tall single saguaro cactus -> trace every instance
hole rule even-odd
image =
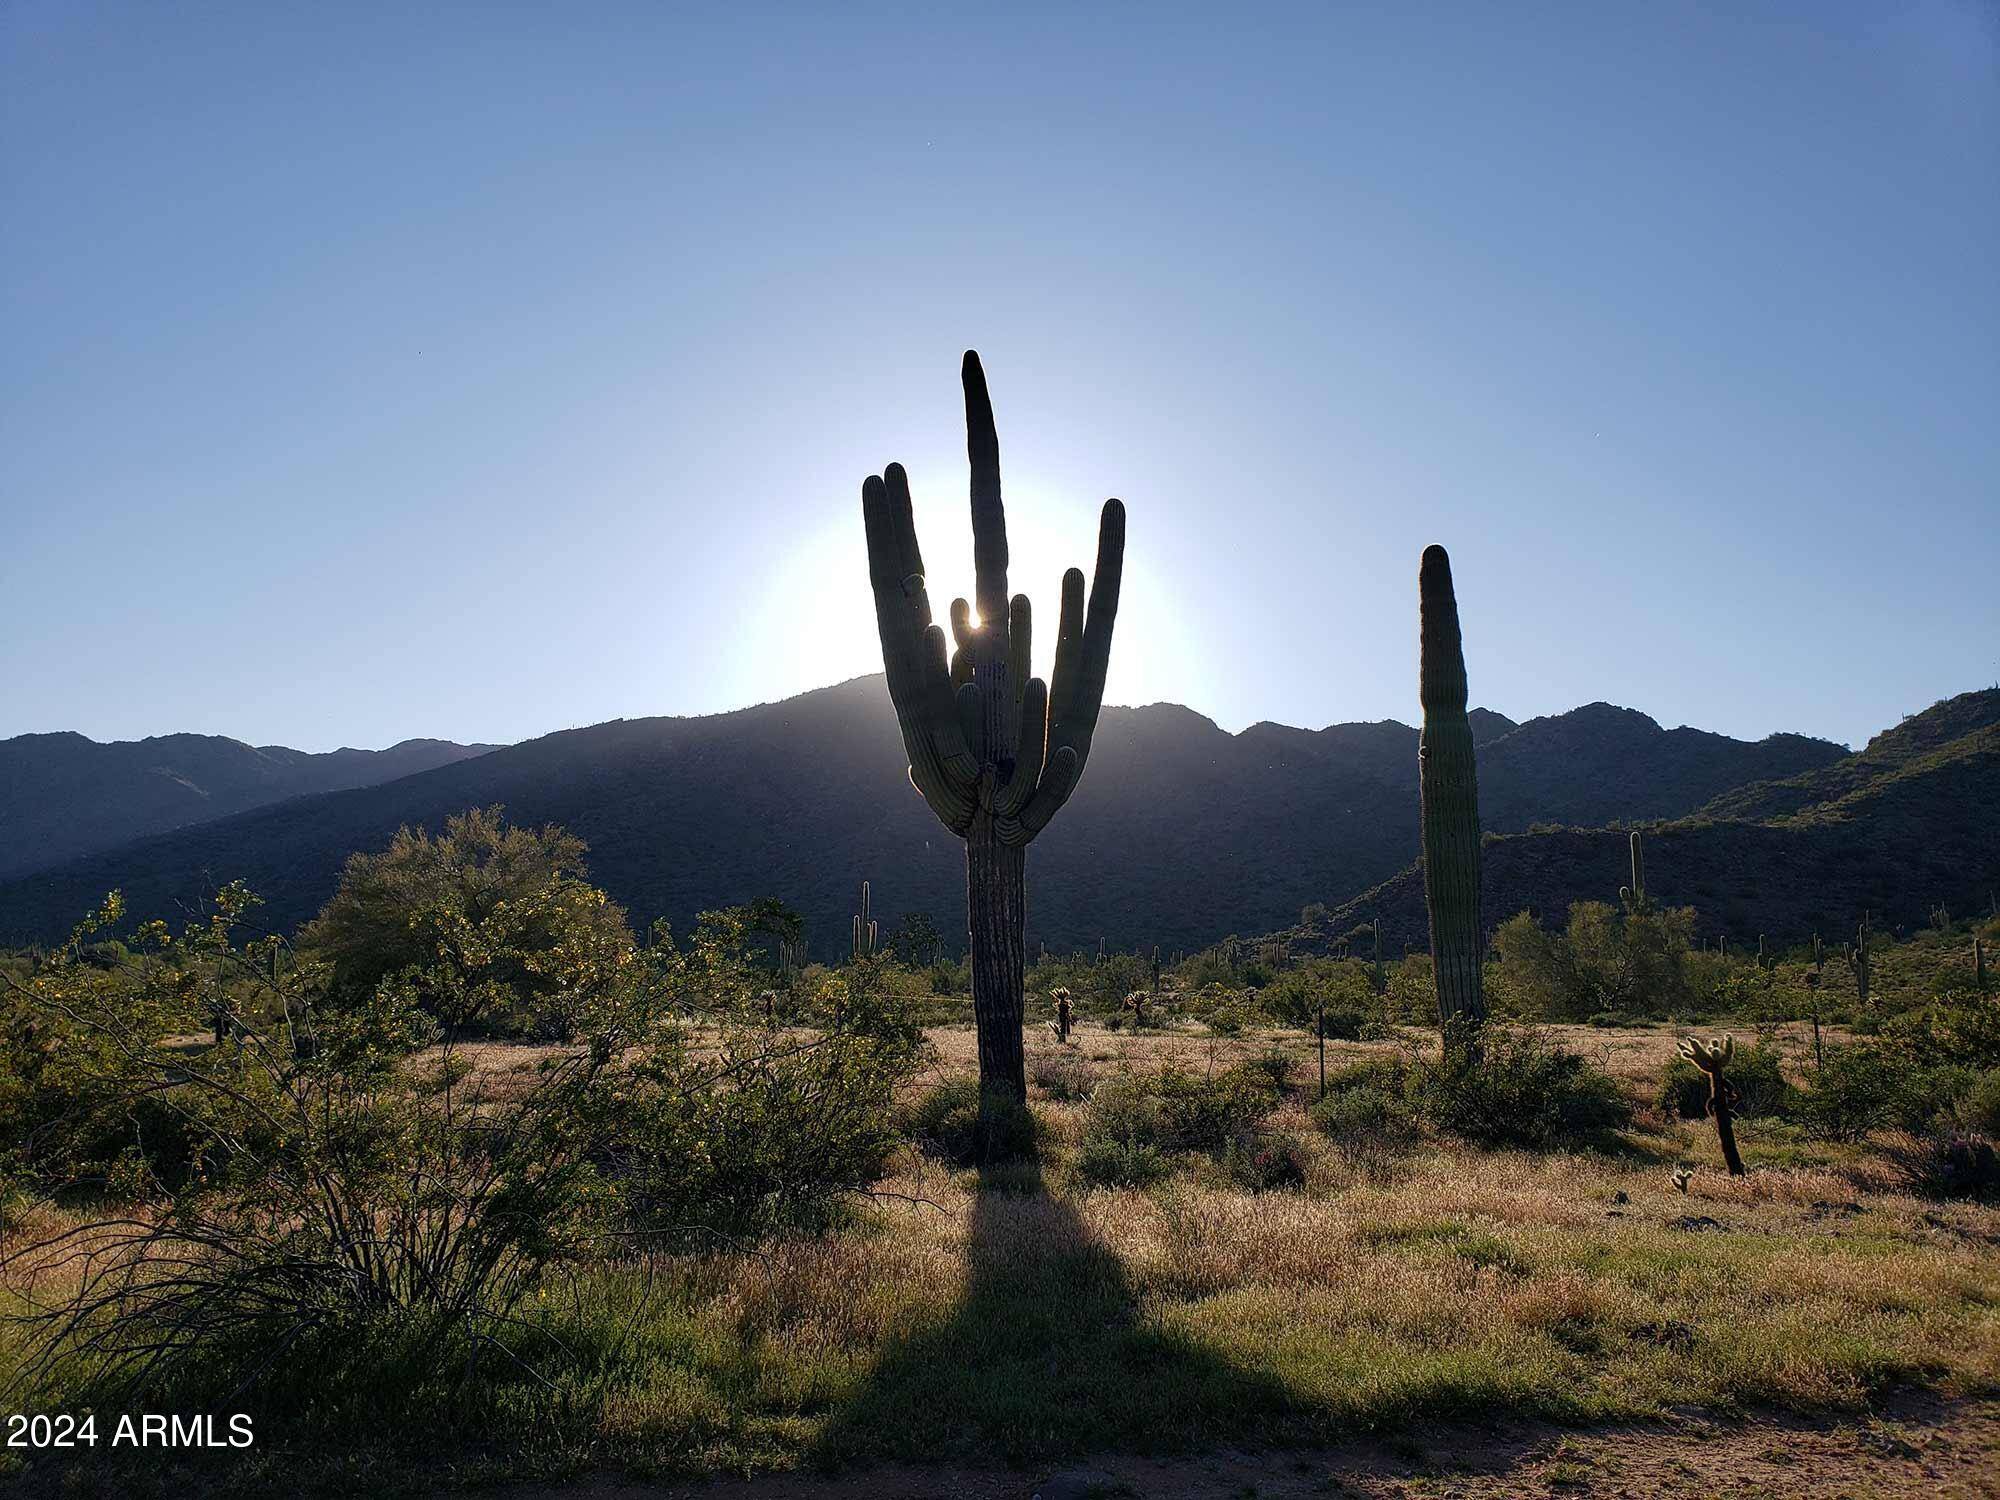
[[[1095,573],[1086,610],[1083,574],[1074,568],[1064,574],[1053,668],[1049,682],[1030,676],[1031,608],[1026,595],[1008,596],[1009,559],[996,432],[985,377],[976,353],[966,352],[962,372],[967,424],[977,624],[965,599],[955,600],[949,613],[957,650],[948,660],[944,630],[933,622],[905,471],[895,463],[863,484],[863,504],[871,577],[888,686],[908,754],[911,780],[942,824],[966,841],[970,957],[983,1098],[1023,1101],[1026,1096],[1022,1032],[1025,959],[1025,849],[1072,794],[1085,764],[1100,710],[1120,589],[1125,531],[1124,507],[1116,498],[1103,505]]]
[[[1420,693],[1424,717],[1419,753],[1425,883],[1439,1020],[1447,1051],[1475,1052],[1478,1029],[1485,1019],[1481,966],[1482,936],[1480,913],[1480,831],[1473,738],[1467,713],[1468,692],[1459,622],[1448,554],[1435,544],[1424,551],[1420,569],[1421,628]]]
[[[1629,911],[1638,912],[1646,910],[1648,903],[1645,881],[1643,846],[1641,834],[1635,830],[1629,836],[1631,872],[1631,884],[1620,891],[1621,900]]]
[[[872,917],[871,910],[869,881],[864,880],[861,885],[860,898],[860,911],[853,916],[853,957],[857,960],[872,957],[877,950],[878,924]]]
[[[1870,1008],[1872,972],[1871,930],[1868,915],[1864,912],[1857,926],[1855,943],[1846,951],[1846,961],[1855,979],[1859,1007],[1865,1011]]]

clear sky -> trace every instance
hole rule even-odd
[[[858,486],[891,458],[910,468],[935,598],[971,590],[959,352],[980,349],[995,392],[1015,565],[1051,625],[1060,570],[1089,562],[1101,499],[1126,499],[1131,543],[1108,697],[1185,702],[1226,725],[1416,717],[1417,558],[1431,540],[1453,552],[1474,699],[1520,718],[1601,698],[1743,736],[1791,728],[1848,742],[2000,674],[2000,17],[1988,3],[1167,6],[7,4],[0,33],[0,734],[73,727],[100,739],[189,729],[318,749],[428,736],[506,741],[614,717],[721,710],[877,670]]]

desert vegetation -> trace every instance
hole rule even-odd
[[[1014,1461],[1255,1442],[1307,1446],[1499,1415],[1576,1426],[1756,1409],[1855,1413],[1899,1389],[1966,1404],[2000,1388],[2000,1000],[1985,960],[2000,914],[1899,935],[1858,913],[1849,943],[1704,944],[1696,911],[1648,885],[1640,833],[1617,902],[1574,902],[1558,928],[1525,911],[1488,926],[1460,620],[1443,548],[1421,559],[1421,808],[1430,951],[1386,957],[1379,918],[1311,947],[1324,906],[1288,934],[1229,939],[1193,953],[1025,950],[1025,846],[1070,796],[1088,753],[1118,596],[1123,510],[1106,506],[1095,590],[1066,577],[1052,686],[1028,676],[1028,604],[1007,598],[998,463],[982,371],[964,366],[981,612],[955,604],[956,659],[931,619],[901,470],[868,481],[863,508],[889,681],[918,793],[967,846],[967,950],[959,960],[922,913],[881,913],[864,877],[841,961],[809,962],[802,919],[775,896],[636,934],[569,833],[478,808],[354,855],[325,909],[294,933],[263,928],[255,892],[231,883],[176,921],[134,920],[114,893],[62,943],[0,960],[0,1374],[21,1411],[240,1411],[257,1423],[256,1450],[135,1465],[129,1454],[11,1454],[14,1478],[123,1492],[207,1484],[383,1487],[620,1467],[646,1475],[855,1464],[902,1458]]]

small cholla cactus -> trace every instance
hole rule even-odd
[[[767,1026],[775,1025],[775,1007],[777,995],[775,990],[765,990],[760,997],[760,1001],[763,1007]]]
[[[1677,1166],[1672,1173],[1672,1180],[1677,1191],[1684,1195],[1688,1193],[1690,1184],[1693,1174],[1693,1169],[1686,1166]]]
[[[1731,1176],[1744,1176],[1745,1172],[1734,1138],[1731,1110],[1740,1097],[1724,1076],[1724,1070],[1733,1056],[1733,1037],[1725,1036],[1705,1042],[1693,1037],[1684,1038],[1680,1043],[1679,1055],[1707,1075],[1709,1084],[1707,1111],[1715,1120],[1722,1152]]]
[[[1145,1022],[1145,1010],[1148,998],[1144,992],[1135,991],[1127,995],[1122,1002],[1122,1009],[1133,1013],[1134,1028],[1144,1027]]]
[[[1056,988],[1050,993],[1055,1005],[1055,1029],[1058,1040],[1064,1043],[1069,1042],[1073,1016],[1073,1006],[1070,991],[1066,988]]]

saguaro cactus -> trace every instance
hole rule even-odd
[[[1022,1029],[1025,958],[1025,848],[1069,798],[1084,768],[1100,710],[1121,583],[1126,516],[1120,500],[1108,500],[1102,510],[1097,560],[1086,613],[1083,574],[1074,568],[1064,574],[1053,669],[1048,683],[1030,675],[1031,607],[1026,595],[1008,596],[1008,552],[996,432],[983,369],[970,350],[963,360],[978,623],[964,599],[955,600],[949,612],[957,649],[948,662],[944,631],[933,622],[905,472],[897,463],[863,484],[863,508],[874,597],[888,685],[908,754],[911,780],[943,825],[966,841],[968,931],[983,1099],[1018,1103],[1026,1098]]]
[[[1871,932],[1868,915],[1864,913],[1857,926],[1855,944],[1846,951],[1846,961],[1855,978],[1859,1008],[1866,1010],[1870,1007],[1872,972]]]
[[[864,880],[861,885],[860,910],[853,918],[853,957],[857,960],[872,957],[876,951],[879,925],[871,918],[870,893],[869,881]]]
[[[1680,1056],[1694,1065],[1707,1075],[1709,1086],[1708,1113],[1714,1118],[1723,1155],[1730,1175],[1741,1176],[1746,1174],[1735,1141],[1731,1111],[1736,1099],[1736,1092],[1726,1079],[1724,1071],[1733,1054],[1733,1038],[1727,1036],[1704,1043],[1693,1037],[1682,1039],[1679,1049]]]
[[[1620,899],[1630,912],[1644,911],[1647,906],[1642,838],[1637,830],[1630,833],[1629,841],[1631,870],[1631,885],[1620,889]]]
[[[1421,626],[1420,693],[1424,719],[1419,751],[1424,871],[1439,1022],[1447,1051],[1476,1052],[1478,1030],[1485,1018],[1481,968],[1480,871],[1480,830],[1473,740],[1467,712],[1468,693],[1459,623],[1448,554],[1435,544],[1424,551],[1420,569]]]

